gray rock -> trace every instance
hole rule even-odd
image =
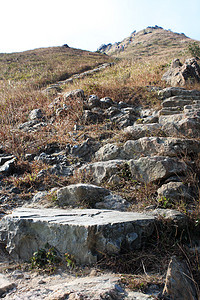
[[[149,124],[135,124],[132,126],[128,126],[128,127],[124,129],[124,132],[131,135],[133,139],[137,139],[148,136],[157,136],[161,131],[162,127],[160,124],[156,123],[153,123]]]
[[[33,196],[32,201],[33,203],[37,203],[45,199],[48,194],[48,192],[46,191],[41,191],[37,193]]]
[[[85,110],[83,113],[83,120],[86,125],[93,124],[98,123],[96,122],[101,122],[102,120],[102,116],[97,113],[95,113],[89,110]]]
[[[160,116],[159,118],[159,122],[162,126],[162,129],[165,134],[169,136],[169,135],[174,136],[181,136],[179,137],[185,136],[189,138],[199,138],[200,136],[200,118],[199,113],[190,113],[186,114],[178,114],[166,116]]]
[[[110,191],[100,187],[93,185],[89,184],[85,184],[79,183],[80,184],[75,184],[67,186],[57,190],[57,202],[58,202],[60,206],[69,205],[75,206],[78,205],[82,204],[87,203],[94,206],[97,202],[100,202],[104,200],[104,197],[110,194]]]
[[[120,196],[118,195],[113,195],[111,192],[110,194],[104,197],[102,202],[98,202],[95,204],[95,208],[100,209],[106,209],[122,211],[128,211],[126,210],[130,207],[130,203],[128,202]]]
[[[167,157],[163,157],[156,156],[152,157],[143,157],[137,160],[130,160],[129,163],[130,168],[133,179],[138,181],[141,182],[148,183],[156,181],[158,181],[166,179],[171,176],[185,173],[187,169],[187,167],[185,163],[177,160],[178,159]]]
[[[196,96],[200,96],[200,91],[196,90],[187,90],[183,88],[177,87],[170,87],[166,88],[158,92],[158,95],[163,99],[164,99],[175,96],[189,96],[193,97]]]
[[[88,103],[89,108],[91,109],[96,107],[100,107],[100,100],[98,96],[94,95],[90,95],[87,103]]]
[[[177,107],[181,110],[182,107],[182,110],[185,105],[191,105],[195,103],[196,101],[199,102],[200,102],[200,96],[182,96],[175,96],[168,98],[162,102],[162,107],[165,108],[173,107],[177,108]]]
[[[198,82],[200,81],[200,68],[196,59],[197,58],[192,58],[185,61],[185,64],[181,65],[176,58],[176,62],[172,61],[171,68],[163,75],[162,79],[172,86],[182,86],[186,84],[187,82],[194,83],[195,81]]]
[[[67,158],[64,152],[62,151],[58,153],[48,154],[47,154],[44,152],[40,153],[39,155],[34,157],[34,160],[37,161],[41,161],[45,163],[50,165],[59,164],[67,165],[68,163]]]
[[[4,274],[0,274],[0,298],[3,298],[6,294],[7,293],[11,290],[15,288],[16,288],[16,284],[8,279]]]
[[[62,254],[67,252],[75,257],[77,263],[82,264],[91,264],[96,262],[102,255],[102,253],[115,254],[119,253],[122,247],[126,247],[127,250],[139,249],[153,232],[154,228],[154,217],[144,214],[132,212],[124,212],[105,210],[87,210],[83,209],[77,210],[43,209],[18,208],[8,215],[1,219],[0,224],[0,241],[5,244],[8,251],[12,257],[27,260],[31,257],[34,252],[43,247],[48,243],[53,246]]]
[[[82,158],[87,161],[90,161],[94,153],[98,150],[99,146],[99,144],[92,139],[91,138],[87,138],[82,144],[78,145],[74,145],[70,150],[70,154],[74,155],[72,156],[78,156],[76,157]]]
[[[114,103],[112,99],[108,97],[103,97],[105,98],[101,98],[100,101],[100,105],[102,109],[106,109],[112,106],[113,106]]]
[[[183,200],[192,200],[192,197],[190,189],[184,183],[180,182],[170,182],[166,184],[163,184],[157,191],[158,195],[158,199],[162,198],[164,197],[176,202],[176,201]]]
[[[75,168],[77,166],[75,165],[66,166],[61,164],[60,164],[56,164],[54,165],[48,169],[49,173],[54,174],[60,176],[69,177],[67,176],[72,176]]]
[[[106,275],[77,278],[73,280],[67,281],[63,284],[59,284],[54,288],[54,292],[52,292],[45,298],[46,300],[65,299],[73,300],[77,299],[84,299],[99,300],[106,299],[121,300],[125,299],[127,294],[125,290],[120,286],[118,277],[112,274],[106,274]]]
[[[179,229],[180,227],[184,228],[187,224],[187,216],[179,211],[172,209],[166,209],[159,208],[155,209],[150,212],[150,216],[160,217],[160,216],[165,219],[173,221],[175,224],[176,222],[176,227],[178,224]],[[148,212],[147,213],[148,215]]]
[[[39,120],[35,119],[36,120],[31,120],[21,124],[19,124],[18,128],[21,130],[26,131],[30,130],[33,126],[39,123]]]
[[[84,101],[84,91],[80,89],[76,89],[76,90],[71,91],[64,94],[63,95],[63,99],[64,101],[71,100],[77,100]]]
[[[173,256],[169,264],[166,277],[166,281],[165,286],[163,292],[163,294],[167,294],[171,298],[169,299],[184,300],[197,300],[197,290],[194,283],[192,274],[190,272],[188,268],[186,263],[180,261],[177,257]]]
[[[120,150],[121,150],[119,146],[116,145],[118,144],[110,144],[108,143],[99,149],[95,154],[95,158],[100,161],[104,161],[118,159],[120,158]]]
[[[0,174],[4,174],[7,175],[11,173],[12,173],[15,168],[15,163],[17,159],[14,156],[13,158],[3,163],[4,164],[0,166]]]
[[[90,177],[93,181],[94,183],[99,184],[104,180],[108,179],[113,175],[119,173],[120,170],[127,162],[123,160],[109,160],[111,161],[99,162],[88,164],[83,165],[82,167],[78,169],[79,175],[80,173],[83,177],[84,178]]]
[[[31,120],[35,120],[40,119],[43,117],[43,113],[41,109],[36,109],[32,110],[29,114],[28,118]]]
[[[175,156],[195,154],[196,156],[200,151],[200,142],[196,140],[190,139],[186,139],[166,137],[144,137],[137,140],[130,140],[125,143],[122,149],[121,157],[127,159],[136,159],[142,156],[152,156],[156,155],[161,156]],[[119,153],[117,157],[120,157]]]

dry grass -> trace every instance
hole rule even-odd
[[[109,131],[102,128],[104,124],[86,125],[75,138],[71,133],[75,123],[82,124],[82,115],[83,105],[76,100],[66,103],[72,109],[63,117],[55,116],[55,110],[50,109],[49,105],[54,97],[42,93],[40,88],[47,84],[60,80],[109,60],[110,59],[104,56],[72,49],[57,48],[55,49],[43,49],[20,54],[0,55],[1,70],[0,91],[0,143],[4,151],[15,155],[19,159],[16,163],[16,174],[3,178],[2,182],[3,188],[1,192],[7,193],[6,188],[12,186],[19,188],[21,198],[25,200],[30,199],[37,190],[48,190],[54,187],[60,187],[72,183],[80,182],[80,178],[75,176],[69,180],[63,177],[49,174],[48,165],[38,162],[25,162],[25,154],[29,153],[38,154],[42,152],[47,144],[57,143],[63,150],[67,144],[81,144],[87,134],[99,142],[103,136],[117,142],[124,142],[128,137],[122,134],[115,128]],[[189,232],[199,232],[200,220],[200,197],[197,196],[192,207],[193,211],[190,215],[191,222],[188,232],[181,232],[177,235],[175,228],[164,221],[155,228],[155,234],[142,250],[131,253],[124,252],[117,256],[105,256],[98,266],[102,268],[109,268],[116,272],[136,274],[136,275],[124,275],[122,281],[132,288],[138,288],[144,291],[151,283],[160,284],[171,256],[175,254],[189,260],[196,283],[199,279],[200,259],[198,252],[190,253],[187,247],[187,243],[190,239]],[[117,60],[115,65],[101,72],[66,85],[62,87],[65,92],[80,88],[84,90],[86,98],[93,93],[101,98],[107,96],[118,102],[123,101],[138,106],[158,108],[161,104],[156,93],[151,91],[150,87],[155,86],[163,88],[167,86],[161,79],[163,74],[169,66],[174,54],[167,53],[166,55],[149,56],[145,55],[139,59]],[[121,170],[121,183],[116,186],[105,183],[103,185],[127,199],[132,205],[132,209],[142,209],[149,205],[163,206],[156,202],[156,193],[159,183],[154,185],[140,184],[133,182],[125,170]],[[29,112],[36,108],[41,108],[45,113],[46,120],[48,125],[35,132],[24,132],[18,129],[19,124],[27,121]],[[193,181],[199,187],[200,164],[199,160],[195,162],[196,168],[191,170],[186,182]],[[42,170],[46,170],[45,176],[39,178],[37,174]],[[187,87],[200,90],[200,83]],[[178,204],[173,207],[183,211],[186,207]],[[184,61],[186,57],[183,52],[179,58]],[[152,276],[152,272],[157,272],[158,275]]]
[[[0,80],[7,80],[16,82],[31,83],[35,87],[41,87],[54,82],[66,79],[74,74],[89,70],[103,63],[107,62],[112,60],[107,56],[72,48],[60,47],[54,47],[50,48],[44,48],[17,53],[5,54],[0,54]]]

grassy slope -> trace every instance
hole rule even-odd
[[[31,82],[40,86],[44,85],[69,78],[73,74],[91,69],[96,66],[110,60],[108,56],[95,53],[78,49],[62,47],[52,47],[50,48],[44,48],[17,53],[5,54],[0,54],[0,80],[25,81]]]

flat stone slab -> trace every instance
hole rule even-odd
[[[4,274],[0,274],[0,298],[4,297],[6,293],[10,291],[11,290],[16,287],[16,284],[15,283],[10,281]]]
[[[13,213],[2,218],[0,225],[0,241],[4,243],[8,251],[13,258],[28,260],[33,254],[37,250],[44,247],[46,243],[54,247],[62,254],[67,252],[74,256],[77,264],[92,264],[102,257],[103,253],[116,254],[123,250],[128,250],[139,249],[145,241],[154,231],[154,221],[157,216],[134,212],[123,212],[108,210],[86,209],[65,210],[63,209],[45,209],[17,208]]]

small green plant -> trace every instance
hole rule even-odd
[[[162,196],[162,197],[158,199],[159,206],[161,206],[161,207],[166,209],[167,208],[172,208],[173,207],[173,203],[172,203],[171,199],[164,196]]]
[[[75,265],[75,261],[74,256],[69,254],[70,253],[65,253],[65,259],[67,263],[67,267],[72,268],[70,269],[74,269]]]
[[[58,253],[55,247],[51,247],[48,243],[45,246],[45,248],[40,249],[34,253],[31,259],[31,267],[34,268],[47,268],[54,269],[56,264],[59,264],[57,263],[61,262],[61,258],[58,255]]]
[[[198,43],[196,42],[189,44],[188,48],[188,52],[193,56],[195,56],[200,57],[200,47]]]

